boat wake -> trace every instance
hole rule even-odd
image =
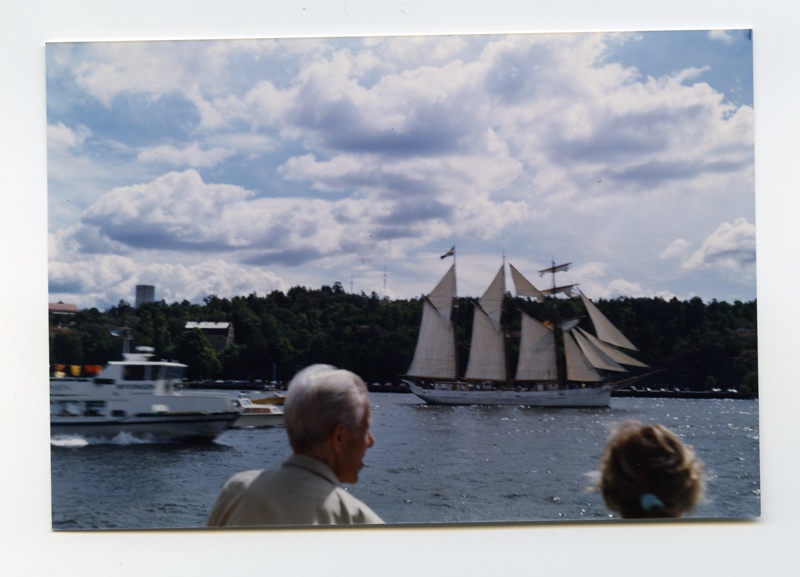
[[[154,436],[145,434],[133,434],[126,432],[122,432],[111,438],[89,437],[85,437],[78,435],[55,435],[50,439],[51,446],[56,447],[76,448],[91,445],[118,445],[122,446],[127,445],[156,444],[154,443],[163,444],[163,440],[158,439]]]
[[[85,439],[81,437],[75,436],[67,436],[59,435],[50,439],[51,446],[58,447],[78,447],[85,446],[90,443]]]

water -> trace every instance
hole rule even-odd
[[[760,515],[758,401],[742,400],[646,399],[614,398],[610,409],[542,409],[523,407],[441,407],[425,405],[412,394],[372,394],[374,447],[368,451],[358,484],[348,488],[391,524],[514,522],[611,519],[599,493],[589,491],[609,428],[625,419],[666,425],[693,446],[706,465],[708,498],[690,517],[701,518],[752,517]],[[228,430],[210,445],[151,444],[129,437],[107,442],[88,442],[82,439],[53,439],[51,446],[53,528],[58,529],[122,529],[189,528],[202,526],[223,483],[237,470],[278,467],[290,453],[284,428]]]

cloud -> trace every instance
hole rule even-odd
[[[286,291],[291,286],[276,274],[256,267],[243,266],[220,259],[209,259],[196,264],[166,263],[142,263],[133,258],[114,255],[96,255],[78,263],[52,260],[49,265],[49,285],[50,298],[76,304],[80,308],[96,307],[102,310],[115,305],[122,300],[133,304],[136,284],[146,284],[156,286],[156,299],[169,303],[182,301],[201,302],[204,297],[214,294],[226,298],[254,293],[267,294],[274,290]]]
[[[80,125],[75,128],[68,127],[61,121],[56,124],[47,126],[47,141],[49,150],[54,151],[81,147],[86,139],[90,137],[92,133],[88,127]]]
[[[222,126],[228,120],[224,112],[230,92],[241,85],[242,79],[236,74],[242,71],[244,66],[255,66],[261,56],[274,50],[276,43],[269,41],[232,41],[210,42],[120,42],[50,45],[48,56],[68,70],[75,85],[85,93],[98,101],[107,109],[112,109],[119,99],[143,96],[145,106],[176,95],[192,103],[203,128],[212,129]]]
[[[254,193],[237,186],[206,184],[194,169],[179,173],[169,173],[149,183],[117,188],[101,198],[84,213],[82,220],[84,224],[95,227],[107,238],[134,248],[177,250],[189,250],[222,246],[237,246],[244,242],[239,235],[239,231],[226,226],[226,216]]]
[[[102,197],[84,212],[80,226],[72,228],[58,240],[87,252],[145,250],[167,252],[225,251],[242,262],[261,265],[272,263],[300,265],[311,260],[323,258],[367,259],[374,254],[401,256],[405,250],[429,242],[432,235],[441,234],[441,228],[435,224],[448,218],[453,209],[427,197],[387,199],[374,196],[333,200],[302,198],[256,198],[254,192],[237,186],[205,183],[197,171],[192,169],[182,172],[170,172],[150,182],[115,189]],[[519,219],[522,215],[514,206],[496,209],[501,213],[510,213],[509,219]]]
[[[276,290],[286,291],[291,286],[276,274],[256,267],[247,267],[221,259],[209,259],[197,264],[188,266],[180,264],[161,263],[149,266],[141,273],[140,278],[157,287],[160,293],[159,300],[163,299],[167,302],[174,302],[185,298],[197,303],[207,295],[216,295],[222,297],[251,294],[255,292],[263,295]]]
[[[141,150],[136,157],[139,162],[150,163],[159,163],[176,166],[188,166],[196,168],[217,166],[236,152],[229,149],[218,147],[207,149],[201,149],[197,143],[193,142],[181,148],[170,145],[163,145]]]
[[[279,145],[276,139],[267,135],[247,132],[227,132],[225,133],[213,133],[208,136],[206,140],[209,145],[222,148],[235,150],[239,153],[252,154],[258,154],[275,150]]]
[[[678,257],[685,254],[691,244],[686,239],[676,239],[670,243],[668,247],[660,254],[660,259],[666,259]]]
[[[708,33],[709,38],[724,43],[722,44],[731,45],[735,40],[735,36],[731,31],[725,30],[713,30]]]
[[[620,297],[628,297],[635,298],[642,297],[651,298],[660,297],[668,300],[674,296],[672,292],[665,290],[656,290],[644,286],[640,281],[616,277],[609,278],[607,272],[611,267],[611,263],[598,261],[589,261],[572,266],[566,275],[559,280],[558,284],[563,285],[577,283],[581,292],[591,299],[612,299]]]
[[[96,136],[90,128],[80,123],[71,126],[61,122],[48,125],[47,175],[49,192],[48,199],[48,218],[51,230],[60,226],[70,226],[74,224],[87,204],[108,190],[108,186],[112,186],[127,177],[131,171],[130,165],[122,165],[114,160],[106,158],[97,163],[90,152],[96,147]]]
[[[56,260],[51,260],[48,267],[49,287],[49,292],[58,294],[65,293],[84,295],[87,300],[98,295],[104,295],[103,300],[107,302],[105,295],[117,292],[120,286],[135,286],[135,275],[142,269],[135,261],[128,257],[105,254],[83,259],[77,262]]]
[[[753,108],[735,105],[702,80],[709,73],[704,61],[654,78],[612,59],[623,45],[641,38],[635,34],[568,34],[222,42],[110,43],[48,47],[48,60],[59,65],[48,73],[50,144],[51,227],[69,222],[58,238],[75,262],[105,254],[133,258],[146,268],[156,261],[180,262],[197,273],[202,262],[221,258],[234,265],[300,273],[351,269],[391,258],[400,263],[463,238],[461,254],[499,252],[497,242],[542,257],[560,253],[577,262],[603,261],[611,272],[645,254],[685,259],[687,269],[745,259],[744,253],[729,257],[710,239],[688,259],[689,239],[693,243],[723,220],[751,214],[753,182]],[[635,291],[637,281],[629,268],[620,272]],[[422,284],[410,274],[405,282]]]
[[[756,260],[756,242],[755,225],[750,223],[744,218],[738,218],[732,223],[724,222],[709,236],[704,240],[700,248],[684,261],[683,267],[689,269],[701,269],[713,266],[721,266],[738,271],[753,266]]]
[[[641,283],[624,279],[613,279],[608,283],[608,287],[604,292],[603,298],[616,298],[621,296],[635,298],[660,298],[669,300],[675,296],[671,291],[664,290],[656,291],[642,286]]]
[[[371,39],[336,48],[336,44],[317,41],[283,42],[259,51],[249,44],[200,43],[189,48],[178,42],[161,58],[156,46],[137,46],[94,53],[96,65],[76,67],[78,82],[110,107],[113,95],[138,93],[156,99],[177,91],[197,107],[201,127],[207,130],[237,122],[301,143],[305,153],[283,162],[281,177],[303,181],[318,191],[341,192],[377,185],[402,194],[424,179],[428,195],[449,189],[454,171],[460,171],[474,191],[498,190],[509,183],[508,173],[517,178],[519,164],[536,179],[531,193],[556,201],[579,196],[583,181],[599,175],[616,184],[614,195],[629,193],[644,194],[702,175],[744,170],[753,163],[745,138],[752,133],[752,114],[723,103],[723,96],[696,80],[704,68],[683,69],[663,78],[640,78],[637,71],[605,60],[610,46],[628,41],[637,35],[524,35],[496,37],[485,43],[468,38]],[[211,167],[223,161],[230,153],[217,147],[201,147],[196,144],[151,147],[140,152],[141,160],[161,159],[176,166]],[[237,90],[225,90],[221,81],[234,77],[233,64],[252,54],[274,58],[275,66],[298,66],[284,82],[256,77],[249,88],[239,80]],[[488,180],[496,168],[511,167],[499,182]],[[146,67],[149,71],[139,83],[136,73]]]

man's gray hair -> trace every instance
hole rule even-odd
[[[342,423],[350,431],[357,429],[364,417],[368,400],[368,392],[365,384],[359,376],[352,372],[329,365],[318,364],[309,366],[297,373],[289,384],[284,406],[284,421],[291,446],[296,451],[315,446],[324,440],[338,423]]]

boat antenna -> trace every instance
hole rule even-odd
[[[123,354],[126,354],[130,352],[130,343],[132,339],[132,329],[126,327],[122,327],[118,329],[112,329],[109,331],[112,336],[118,337],[122,337],[123,341],[122,350]]]

